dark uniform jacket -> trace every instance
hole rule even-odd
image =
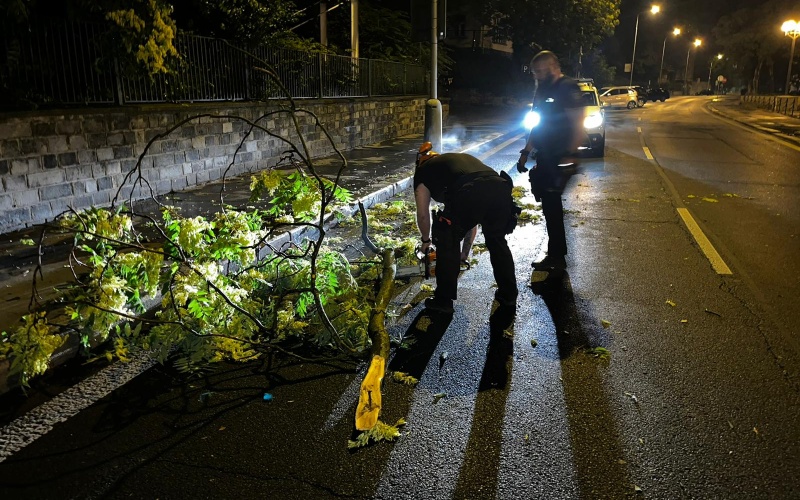
[[[417,167],[414,176],[414,189],[423,184],[431,191],[431,197],[436,201],[442,203],[448,203],[447,196],[456,192],[461,185],[470,180],[486,176],[498,176],[498,173],[471,155],[458,153],[446,153],[432,157]]]
[[[578,108],[582,106],[580,91],[575,81],[563,75],[551,85],[540,83],[534,96],[533,109],[539,113],[541,119],[539,124],[531,130],[535,149],[547,155],[565,155],[571,146],[573,129],[566,111],[572,108]]]

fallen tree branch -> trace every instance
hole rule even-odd
[[[396,267],[393,249],[384,249],[382,253],[383,271],[380,286],[369,324],[368,331],[372,344],[372,358],[369,369],[361,385],[355,421],[356,429],[362,431],[371,429],[377,424],[381,408],[381,384],[386,371],[386,365],[390,348],[389,336],[385,324],[386,310],[393,294]]]

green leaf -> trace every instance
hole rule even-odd
[[[405,385],[414,386],[418,384],[419,380],[416,378],[408,374],[403,372],[395,371],[393,374],[393,379],[394,381]]]
[[[609,359],[611,354],[609,350],[603,347],[596,347],[585,350],[587,354],[596,358],[605,360]]]

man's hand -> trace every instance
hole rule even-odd
[[[423,241],[420,248],[422,253],[427,253],[427,252],[431,247],[432,243],[430,239],[427,241]]]
[[[520,153],[520,157],[517,163],[517,171],[520,173],[524,173],[528,171],[528,169],[525,165],[528,159],[529,155],[528,151],[522,150]]]

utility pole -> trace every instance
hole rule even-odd
[[[327,28],[327,0],[320,0],[320,9],[319,13],[320,19],[320,45],[328,47]]]
[[[425,124],[425,129],[424,140],[431,142],[434,151],[441,151],[442,139],[442,107],[437,95],[438,65],[438,9],[437,0],[432,0],[431,15],[432,24],[431,33],[431,81],[430,92],[431,96],[426,103]]]
[[[359,57],[359,45],[358,22],[358,0],[351,0],[351,57],[357,60]]]

